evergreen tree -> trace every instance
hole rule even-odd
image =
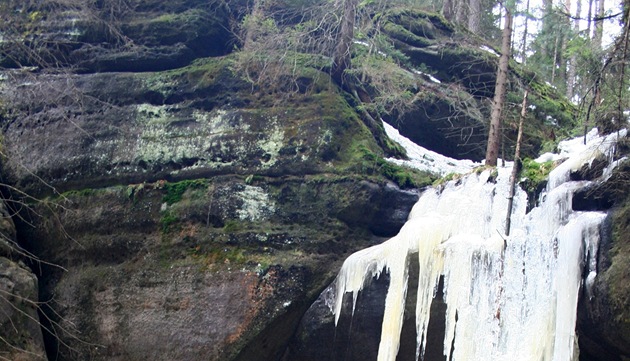
[[[603,20],[605,12],[605,4],[604,0],[597,0],[597,12],[598,16],[595,20],[595,29],[593,37],[593,44],[597,50],[602,50],[603,28],[603,24],[604,20]]]
[[[569,57],[568,70],[566,86],[566,95],[569,100],[573,99],[575,92],[574,87],[575,87],[577,72],[577,52],[573,51],[566,55],[570,56]],[[575,17],[573,25],[572,40],[579,36],[580,19],[582,2],[581,0],[577,0],[576,5]]]
[[[550,0],[545,0],[544,4],[541,30],[536,36],[532,44],[533,55],[527,59],[529,66],[560,91],[564,92],[566,88],[567,78],[567,48],[569,40],[574,36],[570,22],[563,8],[563,4],[556,5]]]
[[[494,98],[492,104],[491,115],[485,163],[489,166],[496,166],[499,152],[501,137],[501,129],[503,106],[505,99],[506,92],[509,60],[511,56],[511,43],[513,16],[509,6],[504,6],[505,12],[505,21],[502,33],[502,38],[501,53],[497,73]]]

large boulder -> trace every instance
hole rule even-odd
[[[382,152],[366,126],[323,71],[305,68],[300,78],[310,89],[286,96],[250,85],[233,72],[234,56],[204,59],[183,68],[161,72],[64,75],[11,73],[13,110],[3,129],[5,159],[3,165],[5,181],[35,197],[23,216],[31,224],[19,223],[19,236],[25,247],[47,262],[63,268],[41,265],[41,298],[49,300],[44,311],[51,321],[46,330],[47,350],[60,360],[141,360],[148,356],[156,360],[273,360],[282,354],[302,315],[335,274],[341,260],[349,253],[398,233],[419,193],[401,189],[382,175],[393,167],[374,160]]]
[[[42,333],[37,312],[39,307],[38,286],[38,281],[35,275],[25,264],[26,259],[24,250],[17,245],[15,227],[11,219],[11,214],[4,202],[0,200],[0,336],[3,340],[0,344],[0,358],[11,360],[29,361],[34,360],[41,360],[45,355]]]
[[[305,68],[304,81],[311,83],[311,94],[298,93],[291,99],[277,99],[278,94],[269,94],[263,89],[253,92],[251,86],[236,75],[231,68],[234,58],[208,58],[178,70],[153,73],[102,73],[70,76],[44,75],[35,77],[15,75],[16,83],[8,96],[13,107],[23,111],[5,125],[3,143],[8,160],[5,164],[5,174],[10,182],[26,192],[38,194],[50,192],[52,186],[59,191],[71,189],[160,180],[179,180],[225,174],[285,176],[324,172],[339,173],[340,165],[359,167],[350,160],[360,144],[377,151],[369,133],[353,110],[335,90],[326,74]]]
[[[331,281],[341,260],[349,253],[381,240],[370,235],[369,229],[376,225],[382,233],[392,234],[399,228],[400,214],[410,209],[413,194],[399,191],[400,197],[387,186],[350,178],[307,176],[280,180],[261,176],[251,179],[235,176],[217,177],[172,183],[163,181],[69,192],[34,210],[45,218],[35,220],[36,228],[24,229],[22,235],[32,250],[48,261],[64,267],[68,272],[44,266],[42,296],[51,301],[54,336],[49,334],[49,347],[60,360],[140,360],[148,356],[156,360],[188,360],[207,359],[272,360],[282,354],[301,317],[324,286]],[[402,200],[393,217],[379,213],[378,209],[396,199]]]

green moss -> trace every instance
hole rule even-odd
[[[168,211],[164,211],[160,220],[160,229],[163,234],[166,234],[171,232],[177,229],[178,227],[179,218],[173,213]]]
[[[227,222],[226,220],[224,227],[223,226],[223,231],[227,233],[233,233],[238,231],[242,229],[242,224],[235,220],[228,220]]]
[[[428,173],[401,166],[388,162],[364,146],[360,144],[356,151],[359,155],[359,168],[360,172],[370,175],[380,175],[394,182],[401,188],[420,188],[431,184],[434,180],[433,176]]]
[[[496,181],[496,180],[498,176],[499,175],[498,170],[497,168],[494,168],[491,173],[489,179],[494,180],[492,181]]]
[[[44,18],[44,14],[40,11],[33,11],[28,14],[28,19],[31,23],[35,23],[39,22]]]
[[[421,47],[425,47],[429,46],[433,44],[433,42],[425,37],[418,36],[401,25],[390,22],[387,22],[383,27],[383,31],[388,35],[394,39],[404,42],[413,46]]]
[[[546,182],[549,174],[555,167],[555,163],[552,161],[541,163],[539,163],[532,159],[526,158],[522,160],[521,177],[525,179],[525,181],[521,183],[525,186],[526,191],[530,193],[535,193],[538,188],[544,183]]]
[[[182,12],[177,12],[163,13],[156,17],[145,17],[136,19],[126,25],[126,35],[132,39],[143,43],[156,44],[172,44],[178,42],[185,42],[194,41],[203,36],[209,36],[220,33],[223,21],[219,13],[211,12],[197,8],[193,8]]]
[[[220,58],[203,58],[195,60],[188,66],[166,71],[151,73],[147,73],[143,75],[145,85],[149,90],[158,92],[165,97],[169,97],[183,88],[187,88],[191,90],[201,91],[209,87],[226,85],[225,81],[230,78],[229,84],[232,86],[238,86],[238,80],[233,78],[230,68],[234,60],[232,57],[222,57]],[[187,85],[182,88],[182,84]]]
[[[432,185],[435,186],[443,185],[444,184],[452,180],[457,179],[461,176],[460,175],[456,173],[449,173],[444,176],[440,178],[435,180]]]
[[[403,25],[411,31],[417,34],[429,34],[430,37],[434,37],[430,29],[434,27],[449,34],[454,32],[455,30],[452,24],[444,18],[441,14],[433,12],[427,12],[417,8],[401,7],[389,11],[386,16],[392,22]],[[429,22],[430,26],[426,23]]]
[[[570,129],[575,125],[574,122],[576,111],[575,107],[570,101],[560,94],[552,87],[534,80],[530,84],[532,91],[530,98],[530,104],[535,105],[536,109],[532,110],[536,114],[540,114],[539,118],[545,118],[548,116],[555,120],[562,127]]]
[[[248,257],[246,255],[244,249],[235,247],[214,247],[210,249],[206,254],[200,255],[204,258],[204,262],[208,265],[218,263],[242,265],[248,261]]]
[[[72,190],[65,192],[61,194],[61,197],[69,197],[67,198],[74,197],[87,197],[95,195],[98,192],[94,189],[90,188],[84,188],[86,189],[76,190]]]
[[[598,275],[608,287],[611,307],[613,311],[613,323],[615,332],[626,344],[630,339],[630,281],[630,237],[630,196],[627,191],[630,178],[630,163],[626,162],[616,169],[609,181],[609,186],[615,197],[615,207],[612,213],[612,248],[609,255],[612,262],[609,268],[602,274]]]
[[[170,183],[165,183],[164,186],[166,193],[163,197],[162,201],[170,205],[181,201],[184,194],[187,190],[192,189],[204,189],[208,187],[208,179],[195,179],[193,180],[185,180],[180,182]]]
[[[542,163],[539,163],[532,159],[527,158],[522,161],[522,168],[521,175],[535,182],[541,182],[546,180],[549,174],[554,167],[554,162],[550,161]]]

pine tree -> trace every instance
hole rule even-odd
[[[603,22],[604,22],[603,18],[605,13],[605,4],[604,0],[598,0],[598,5],[597,12],[598,16],[595,22],[595,30],[593,38],[593,44],[597,50],[602,50],[603,26]]]
[[[577,51],[571,51],[568,67],[567,82],[567,88],[566,95],[569,100],[572,100],[575,94],[575,87],[577,72]],[[579,28],[581,9],[582,4],[581,0],[577,0],[576,5],[576,15],[574,20],[573,29],[573,33],[574,37],[579,37]]]
[[[476,34],[480,32],[482,8],[482,0],[469,0],[469,9],[468,24],[468,28],[471,32]]]
[[[525,65],[527,61],[527,52],[528,46],[527,42],[528,36],[528,26],[530,15],[530,0],[526,0],[526,8],[524,14],[525,19],[524,20],[524,28],[522,36],[522,37],[521,60],[523,65]]]
[[[506,5],[505,10],[505,22],[502,34],[502,40],[501,53],[497,73],[494,97],[491,112],[491,116],[485,162],[487,166],[496,166],[499,152],[500,145],[501,129],[503,106],[505,98],[507,86],[508,67],[511,50],[511,41],[513,16],[511,11]]]

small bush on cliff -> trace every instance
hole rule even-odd
[[[185,180],[180,182],[170,183],[165,183],[164,186],[166,193],[163,198],[162,201],[170,205],[181,201],[184,194],[188,189],[203,189],[208,187],[208,181],[205,179],[195,179],[193,180]]]

